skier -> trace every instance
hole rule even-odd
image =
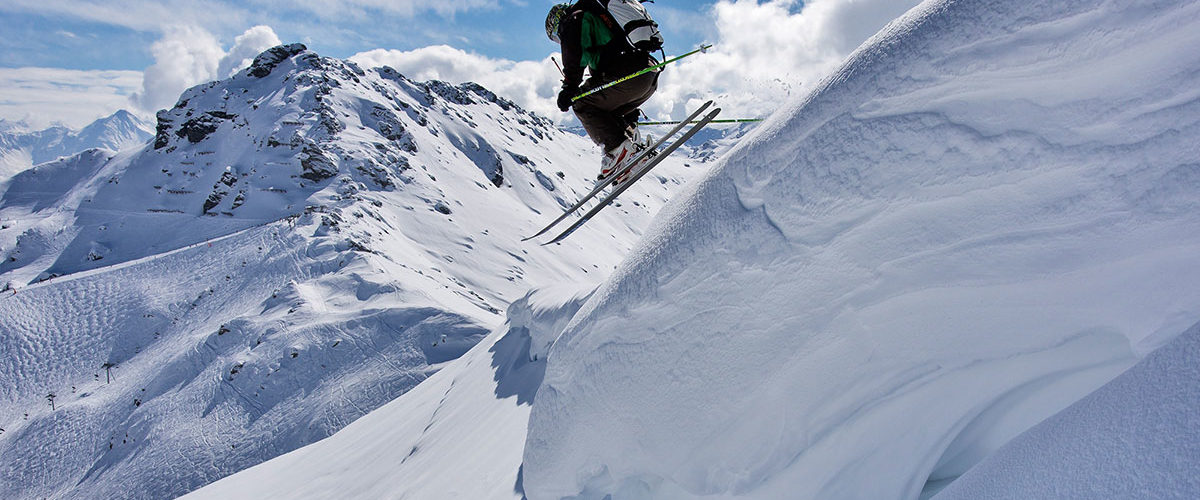
[[[659,70],[654,70],[573,102],[572,98],[582,93],[581,88],[592,89],[658,64],[650,52],[661,48],[662,40],[657,31],[657,25],[648,19],[633,24],[651,33],[649,43],[642,41],[635,47],[620,24],[614,21],[613,8],[636,9],[645,15],[639,1],[635,8],[628,6],[638,0],[579,0],[573,4],[557,4],[552,7],[546,19],[546,31],[549,38],[561,45],[564,79],[556,104],[563,111],[573,108],[589,137],[604,149],[599,180],[605,179],[646,146],[641,144],[636,124],[640,113],[639,107],[653,95],[657,88]],[[589,70],[589,78],[583,82],[584,68]]]

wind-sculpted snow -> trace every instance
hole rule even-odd
[[[1200,389],[1200,323],[1169,344],[1153,352],[1128,371],[1062,412],[1050,418],[1014,439],[936,496],[935,500],[971,500],[1049,498],[1129,498],[1192,499],[1200,497],[1200,477],[1197,473],[1197,464],[1200,460],[1200,413],[1195,412]]]
[[[531,416],[524,458],[524,486],[528,499],[759,498],[830,498],[913,499],[934,492],[1016,435],[1112,379],[1134,361],[1200,319],[1200,75],[1200,3],[1181,1],[1137,3],[1082,0],[1036,4],[993,1],[934,1],[925,3],[869,41],[833,76],[779,112],[662,213],[626,263],[600,288],[553,346]]]
[[[594,283],[606,277],[632,246],[657,208],[698,168],[680,155],[568,242],[548,248],[519,241],[593,186],[597,157],[592,144],[476,85],[413,82],[388,67],[368,70],[291,45],[267,52],[257,64],[229,79],[186,90],[176,107],[160,112],[156,138],[142,149],[117,153],[89,151],[18,174],[0,199],[0,454],[0,498],[170,498],[321,439],[408,391],[463,355],[503,320],[503,309],[535,287],[564,283]],[[539,378],[515,361],[502,387],[526,410]],[[520,444],[512,444],[504,467],[515,476]]]

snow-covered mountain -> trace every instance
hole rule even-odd
[[[18,123],[0,123],[0,184],[12,176],[35,165],[78,153],[88,149],[99,148],[117,151],[140,146],[153,136],[154,128],[130,112],[120,110],[112,115],[99,119],[77,132],[63,126],[55,126],[39,131],[32,131]]]
[[[520,242],[592,186],[598,159],[591,143],[474,84],[416,83],[387,68],[363,70],[349,62],[321,57],[298,44],[270,49],[234,77],[189,89],[174,108],[159,113],[155,139],[142,149],[117,153],[98,149],[38,166],[14,177],[0,200],[0,417],[0,496],[7,498],[169,498],[323,438],[412,388],[466,352],[503,321],[501,312],[530,289],[564,283],[594,283],[607,276],[640,235],[651,215],[701,164],[683,155],[666,162],[613,207],[563,243],[549,247]]]
[[[993,1],[929,0],[863,45],[835,74],[778,113],[669,204],[618,270],[597,289],[540,290],[511,305],[508,322],[423,385],[328,439],[216,483],[188,498],[300,498],[356,497],[581,499],[792,498],[973,498],[1197,498],[1200,467],[1195,337],[1200,313],[1200,92],[1200,4],[1180,0],[1146,3],[1087,0],[1035,4]],[[480,430],[475,415],[494,423]]]

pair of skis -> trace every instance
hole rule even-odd
[[[708,101],[646,149],[642,151],[627,162],[624,167],[609,176],[575,204],[537,233],[521,241],[528,241],[544,234],[577,210],[621,177],[628,177],[610,193],[559,235],[543,245],[556,243],[564,239],[611,203],[622,193],[704,127],[714,120],[722,109],[716,108],[697,120],[705,111],[713,105],[713,101]],[[695,124],[659,153],[656,149],[691,123]],[[639,165],[648,155],[652,155],[644,165]],[[633,167],[637,167],[636,171],[629,172]]]

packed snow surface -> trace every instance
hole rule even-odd
[[[840,498],[911,499],[931,495],[1015,436],[1104,384],[1200,319],[1200,32],[1200,3],[1188,1],[1124,2],[1093,0],[1036,3],[938,0],[917,7],[860,48],[841,69],[807,95],[786,106],[662,212],[628,259],[583,307],[550,349],[545,377],[531,413],[524,458],[524,489],[529,499],[758,498]]]
[[[1196,467],[1200,460],[1200,414],[1196,410],[1200,392],[1200,323],[1170,343],[1153,352],[1127,372],[1070,407],[1019,436],[965,474],[936,496],[934,500],[958,500],[1057,498],[1122,498],[1191,499],[1200,498],[1200,476]]]

